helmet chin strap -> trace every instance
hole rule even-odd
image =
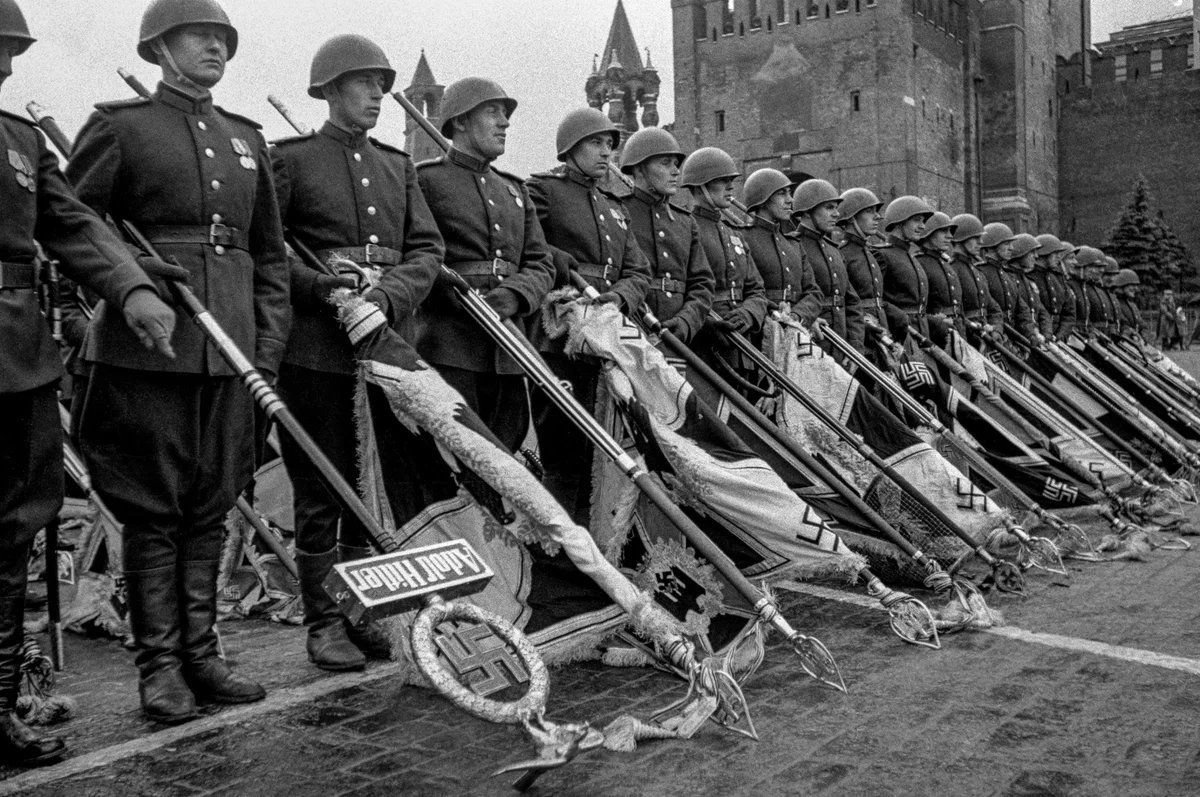
[[[708,183],[700,186],[703,196],[712,209],[719,210],[708,188]]]
[[[183,86],[201,93],[207,92],[206,88],[198,84],[187,76],[181,71],[161,35],[152,42],[152,49],[159,58],[161,63],[165,63],[170,70],[175,74],[178,81]]]

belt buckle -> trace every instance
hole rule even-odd
[[[373,263],[373,255],[378,253],[380,248],[378,244],[368,243],[363,246],[364,254],[364,261],[367,265]]]
[[[789,283],[784,286],[783,297],[783,301],[790,303],[791,301],[792,289],[792,285]]]
[[[492,263],[491,272],[492,276],[501,281],[507,276],[507,269],[504,262],[499,258],[493,258]]]
[[[669,297],[672,295],[670,290],[668,290],[667,285],[667,277],[663,275],[660,279],[660,291]]]
[[[214,223],[209,226],[208,235],[208,243],[213,246],[222,245],[229,245],[231,240],[231,232],[232,228],[222,223]],[[223,236],[223,240],[218,239],[219,236]]]
[[[601,275],[601,279],[605,281],[606,286],[610,286],[612,283],[608,276],[609,270],[612,265],[606,263],[603,268]]]

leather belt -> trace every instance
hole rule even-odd
[[[732,302],[741,302],[744,298],[744,293],[742,288],[738,287],[731,287],[718,290],[717,292],[717,299],[727,299]]]
[[[839,295],[831,299],[824,300],[821,305],[822,309],[844,309],[845,305],[844,297]]]
[[[165,243],[202,244],[248,250],[247,236],[243,231],[223,224],[215,223],[210,225],[166,226],[147,226],[142,230],[150,241],[156,244]]]
[[[488,261],[465,261],[448,264],[450,268],[463,277],[476,276],[490,276],[500,279],[516,274],[518,270],[517,265],[498,258]]]
[[[974,321],[985,321],[985,314],[983,310],[971,310],[965,314],[967,319]]]
[[[577,273],[586,278],[603,280],[607,285],[611,285],[618,272],[618,268],[611,264],[604,265],[585,263],[578,263],[574,269]]]
[[[781,289],[766,289],[765,291],[768,301],[775,302],[785,301],[792,302],[792,286],[788,285]]]
[[[686,289],[686,284],[684,281],[670,278],[665,276],[655,280],[651,280],[650,286],[652,290],[655,290],[669,295],[673,293],[684,293]]]
[[[36,269],[33,264],[23,263],[0,262],[0,290],[10,290],[33,289],[36,283]]]
[[[376,264],[393,266],[401,264],[404,260],[403,255],[400,251],[369,243],[363,246],[347,247],[338,247],[321,250],[316,254],[323,260],[328,259],[332,254],[352,261],[359,264]]]

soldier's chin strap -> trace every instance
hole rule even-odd
[[[169,49],[166,45],[164,39],[160,36],[151,43],[151,47],[160,60],[160,64],[164,63],[175,75],[180,84],[187,88],[196,90],[201,93],[207,93],[208,89],[198,84],[183,73],[179,68]]]

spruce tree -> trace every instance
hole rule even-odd
[[[1180,286],[1184,286],[1187,282],[1197,283],[1197,273],[1189,250],[1166,220],[1161,209],[1157,211],[1156,222],[1162,234],[1162,246],[1164,253],[1163,259],[1170,269],[1173,279]]]
[[[1163,233],[1150,209],[1150,195],[1148,181],[1140,174],[1134,185],[1131,198],[1109,233],[1107,242],[1103,246],[1104,251],[1116,259],[1123,268],[1130,268],[1137,273],[1143,285],[1149,285],[1159,289],[1165,286],[1170,288],[1174,283],[1169,268],[1164,268]]]

